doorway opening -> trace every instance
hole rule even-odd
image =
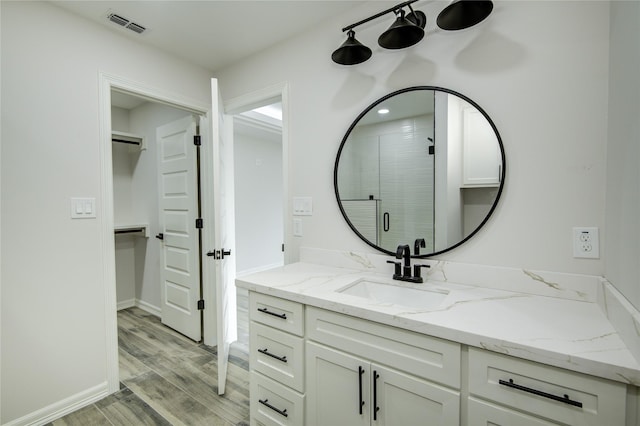
[[[211,111],[211,105],[199,103],[111,75],[100,73],[100,136],[101,177],[101,242],[104,261],[103,278],[105,297],[105,318],[108,392],[113,393],[119,390],[119,369],[117,309],[136,305],[148,312],[163,318],[162,300],[177,300],[176,295],[166,298],[167,289],[160,284],[163,279],[160,265],[185,269],[173,252],[174,262],[163,262],[165,244],[153,237],[162,233],[161,222],[171,222],[160,215],[160,186],[170,187],[165,181],[159,186],[160,156],[152,152],[169,151],[176,158],[180,156],[178,138],[169,136],[168,141],[158,144],[158,127],[180,120],[187,121],[194,135],[198,130],[197,123]],[[188,337],[197,341],[202,339],[202,313],[197,311],[198,332]],[[197,278],[197,290],[191,293],[200,298],[200,267],[194,267],[193,273]],[[205,324],[213,317],[215,322],[215,301],[212,301],[209,312],[204,312]],[[215,327],[207,327],[209,341],[216,339]],[[190,194],[194,193],[195,185],[182,185]],[[209,182],[204,182],[203,191],[209,191]],[[204,161],[205,169],[210,169],[211,163]],[[173,192],[180,187],[173,183]],[[196,256],[203,251],[196,247]],[[180,228],[173,223],[172,231]],[[171,325],[185,335],[190,335]],[[210,218],[205,211],[205,220]],[[174,303],[178,308],[182,303]],[[197,305],[195,300],[190,304]]]
[[[198,117],[190,112],[127,93],[111,90],[111,115],[113,186],[113,202],[116,272],[116,293],[118,310],[136,306],[161,318],[162,323],[197,342],[202,340],[202,312],[193,304],[202,299],[201,248],[201,236],[195,222],[201,217],[199,162],[198,147],[193,144],[194,137],[198,132]]]
[[[268,104],[233,114],[234,177],[236,265],[236,278],[242,276],[284,265],[284,215],[283,206],[284,192],[283,169],[282,102],[280,98],[273,100],[265,100]],[[248,292],[243,289],[236,289],[238,338],[236,345],[239,350],[248,352],[249,339]]]

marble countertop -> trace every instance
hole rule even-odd
[[[423,284],[413,284],[392,280],[390,275],[374,270],[355,269],[317,264],[304,261],[237,278],[236,285],[241,288],[429,335],[496,352],[621,382],[640,385],[640,366],[616,330],[596,302],[452,283],[430,278]],[[362,280],[382,284],[403,286],[446,295],[440,303],[430,308],[410,308],[402,305],[375,301],[365,297],[347,294],[340,291]]]

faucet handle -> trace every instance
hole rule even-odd
[[[430,268],[430,265],[426,264],[414,264],[414,277],[416,278],[420,278],[421,276],[421,268]]]
[[[397,277],[401,276],[401,262],[397,261],[388,260],[385,262],[392,264],[394,264],[394,279]]]

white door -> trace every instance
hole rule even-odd
[[[232,120],[225,115],[218,89],[217,79],[211,79],[212,111],[201,123],[201,131],[210,134],[211,148],[203,151],[211,154],[213,168],[205,171],[205,178],[213,181],[204,184],[203,188],[212,188],[212,193],[204,193],[205,208],[213,211],[213,228],[205,224],[204,228],[205,240],[204,246],[208,256],[205,265],[205,289],[215,285],[215,313],[218,372],[218,393],[223,394],[225,389],[230,343],[237,339],[236,293],[235,284],[235,239],[233,175]],[[205,330],[206,335],[211,335],[212,331]],[[209,340],[205,335],[205,344]]]
[[[196,149],[194,142],[196,128],[194,118],[190,116],[157,128],[156,134],[158,149],[158,156],[160,228],[163,235],[161,257],[161,317],[162,323],[196,341],[200,341],[202,337],[201,312],[197,306],[201,296],[199,252],[199,231],[196,227],[198,208]]]

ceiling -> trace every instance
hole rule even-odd
[[[51,0],[52,3],[133,39],[152,46],[214,71],[261,51],[364,2],[366,0],[298,0],[294,1],[280,0],[204,0],[196,1],[182,0],[86,1]],[[111,22],[107,18],[110,13],[115,13],[147,29],[141,35]]]

